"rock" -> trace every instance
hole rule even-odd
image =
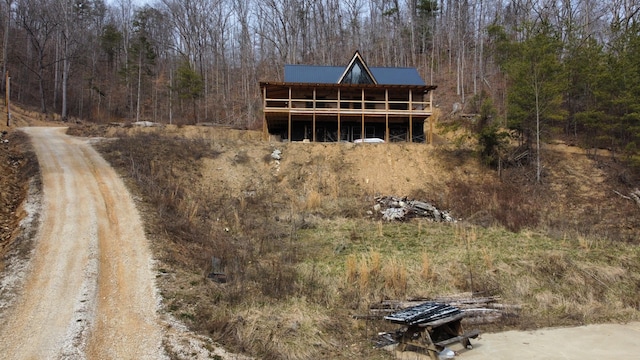
[[[403,220],[414,217],[421,217],[430,219],[437,222],[455,222],[455,219],[446,211],[439,210],[433,205],[427,202],[415,200],[411,200],[406,198],[399,198],[391,196],[385,196],[383,197],[376,197],[376,203],[373,208],[377,212],[381,213],[383,220],[389,221],[396,220]]]
[[[132,126],[143,127],[150,127],[161,126],[161,124],[152,122],[150,121],[138,121],[132,123]]]
[[[404,220],[407,213],[406,209],[402,208],[388,208],[382,212],[382,216],[383,220],[389,221],[394,220]]]

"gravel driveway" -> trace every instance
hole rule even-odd
[[[157,313],[158,301],[154,284],[151,255],[139,216],[129,193],[114,171],[85,140],[66,136],[64,128],[24,128],[25,132],[30,135],[41,167],[43,186],[43,199],[40,225],[32,258],[19,295],[3,315],[0,327],[0,356],[4,359],[158,359],[166,358],[162,346],[162,330]]]

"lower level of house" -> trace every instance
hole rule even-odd
[[[364,122],[358,117],[342,117],[339,122],[336,118],[330,119],[293,119],[290,123],[286,121],[271,121],[267,129],[265,123],[265,129],[272,138],[282,141],[339,142],[352,142],[364,139],[379,139],[385,142],[416,142],[421,143],[429,141],[430,124],[428,119],[396,119],[392,122],[369,120]]]
[[[386,142],[429,142],[430,125],[429,120],[433,112],[432,91],[436,86],[416,85],[406,85],[328,84],[274,83],[261,83],[263,103],[263,131],[265,138],[270,136],[285,141],[338,142],[371,139],[380,139]]]

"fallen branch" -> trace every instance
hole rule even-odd
[[[634,200],[630,197],[626,196],[619,192],[615,190],[613,190],[614,193],[625,199],[630,200]]]
[[[638,189],[637,189],[632,192],[631,193],[630,195],[639,207],[640,207],[640,190]]]
[[[630,193],[629,196],[627,196],[615,190],[613,190],[614,193],[627,200],[634,201],[639,208],[640,206],[640,189],[636,189]]]

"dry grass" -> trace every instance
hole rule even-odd
[[[305,205],[305,209],[308,211],[312,211],[318,209],[320,209],[322,205],[322,200],[323,196],[318,192],[314,190],[311,190],[307,196]]]
[[[346,268],[346,281],[347,285],[349,285],[353,284],[357,281],[359,272],[358,267],[357,259],[355,255],[356,254],[350,254],[346,259],[345,270]]]
[[[425,252],[423,252],[421,256],[421,269],[420,274],[422,279],[426,281],[429,281],[434,280],[434,273],[432,268],[431,261],[429,254]]]
[[[166,233],[159,250],[164,273],[161,283],[165,307],[190,325],[232,349],[266,359],[359,358],[384,358],[388,356],[372,350],[367,339],[374,329],[385,329],[385,323],[363,323],[349,320],[351,315],[366,312],[369,304],[382,299],[439,296],[453,293],[473,291],[502,296],[504,302],[523,304],[525,309],[518,322],[503,326],[527,327],[576,324],[639,317],[640,251],[635,245],[592,234],[577,234],[573,225],[554,224],[554,231],[540,230],[542,204],[554,200],[549,188],[503,183],[487,174],[468,181],[450,181],[445,193],[434,195],[440,206],[456,210],[456,216],[471,220],[457,225],[424,222],[386,223],[363,216],[372,205],[370,185],[354,178],[345,159],[362,148],[328,148],[326,158],[313,155],[312,143],[299,160],[294,157],[299,144],[283,145],[283,160],[278,164],[265,160],[272,149],[260,144],[244,144],[241,152],[233,142],[175,139],[151,134],[110,142],[104,150],[111,162],[126,170],[158,219],[148,231],[158,237]],[[230,281],[225,285],[213,283],[204,277],[211,269],[211,256],[219,257]],[[442,155],[453,172],[469,160],[451,160],[449,153]],[[223,180],[208,178],[208,171],[220,171]],[[431,186],[416,182],[416,189]]]
[[[385,290],[396,298],[406,296],[408,283],[408,273],[406,268],[404,262],[396,258],[392,258],[386,265],[384,269]]]

